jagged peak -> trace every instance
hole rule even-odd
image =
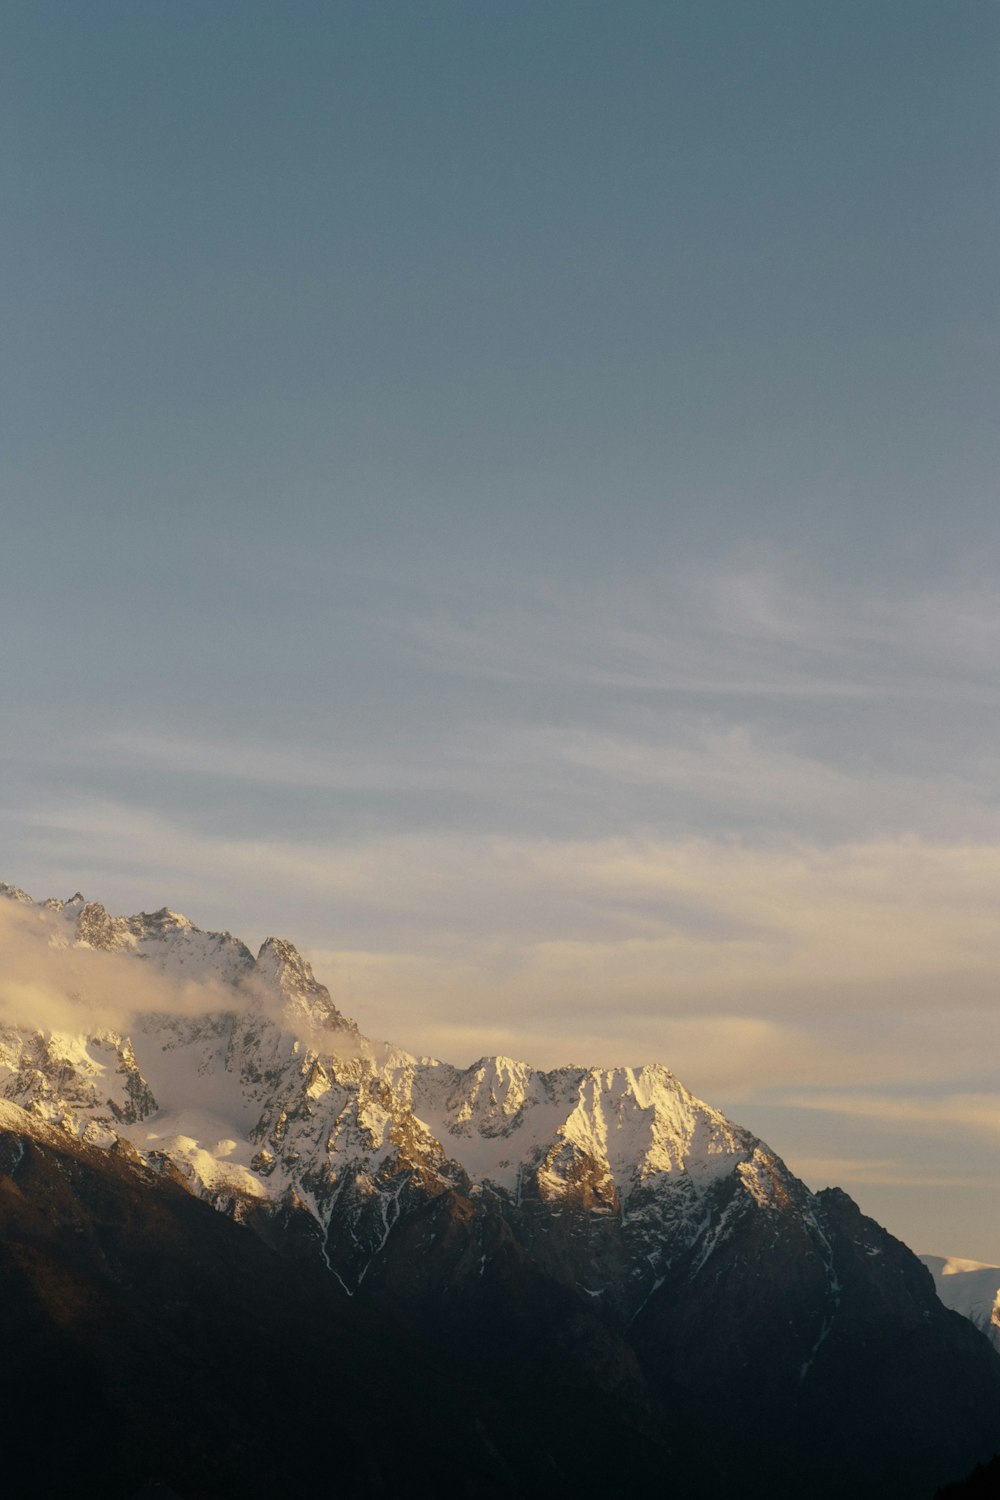
[[[86,902],[79,909],[76,922],[77,941],[89,947],[112,951],[135,945],[127,919],[112,916],[100,902]]]
[[[154,925],[164,928],[199,930],[187,917],[165,906],[153,912],[142,912],[129,919],[133,922],[140,922],[147,926]]]
[[[262,943],[258,952],[256,962],[259,971],[263,974],[273,974],[284,992],[319,987],[310,964],[289,940],[271,936]]]
[[[500,1075],[505,1073],[520,1076],[527,1075],[534,1071],[529,1063],[501,1054],[490,1054],[481,1057],[471,1064],[463,1071],[470,1075],[481,1073],[485,1075],[493,1074]]]
[[[304,959],[290,940],[274,936],[268,936],[261,945],[258,954],[258,961],[267,953],[273,954],[276,958],[287,963],[296,963],[309,969],[308,961]]]
[[[312,1023],[333,1029],[346,1029],[356,1034],[358,1029],[355,1023],[342,1015],[335,1005],[326,986],[316,979],[311,965],[289,940],[272,936],[267,938],[259,949],[255,967],[256,975],[267,984],[276,985],[281,996],[292,1009],[305,1014]]]
[[[34,904],[32,898],[20,888],[7,882],[0,882],[0,895],[1,895],[15,902],[25,904]]]

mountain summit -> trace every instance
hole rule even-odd
[[[5,933],[21,971],[33,965],[46,992],[65,990],[47,1025],[7,1005],[0,1033],[0,1096],[64,1137],[176,1181],[289,1258],[328,1273],[339,1294],[394,1318],[472,1378],[488,1381],[499,1406],[532,1424],[557,1409],[563,1435],[547,1434],[556,1478],[544,1484],[506,1456],[510,1495],[568,1493],[581,1414],[601,1411],[602,1431],[583,1420],[595,1475],[627,1441],[640,1479],[669,1453],[678,1478],[707,1496],[776,1496],[810,1494],[917,1498],[1000,1448],[1000,1361],[976,1329],[941,1306],[926,1268],[836,1189],[813,1195],[767,1145],[698,1099],[666,1067],[539,1069],[499,1056],[459,1068],[369,1040],[343,1015],[293,944],[271,937],[256,955],[230,934],[205,932],[169,909],[122,918],[81,897],[38,904],[6,885]]]

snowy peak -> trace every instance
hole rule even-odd
[[[447,1102],[451,1109],[450,1132],[455,1135],[478,1133],[485,1137],[507,1136],[524,1124],[528,1115],[542,1103],[550,1101],[553,1095],[544,1075],[534,1072],[526,1064],[501,1056],[481,1058],[457,1076]]]
[[[0,895],[18,903],[25,904],[33,904],[32,898],[26,893],[18,887],[6,882],[0,882]]]
[[[129,953],[147,960],[154,969],[187,980],[215,980],[226,985],[235,985],[254,968],[254,959],[246,946],[227,932],[204,932],[186,917],[166,907],[129,916],[111,914],[102,903],[87,900],[79,891],[66,901],[51,897],[37,905],[38,914],[55,924],[50,930],[50,941],[57,944],[69,942],[83,948],[109,953]],[[36,906],[33,899],[15,886],[0,883],[0,894],[17,903]]]
[[[688,1174],[704,1184],[749,1157],[758,1142],[687,1091],[667,1068],[660,1066],[609,1069],[563,1068],[544,1073],[506,1057],[483,1058],[462,1072],[436,1064],[418,1069],[413,1108],[435,1131],[446,1153],[460,1162],[473,1180],[510,1188],[528,1169],[544,1198],[563,1197],[580,1178],[581,1162],[591,1164],[590,1190],[607,1199],[620,1201],[658,1180]]]
[[[290,942],[279,938],[269,937],[260,948],[254,970],[254,980],[268,992],[283,1000],[285,1016],[293,1022],[304,1022],[309,1026],[328,1031],[347,1031],[357,1036],[357,1025],[342,1015],[333,1003],[328,989],[316,980],[311,966]]]
[[[111,952],[137,948],[136,936],[130,927],[129,919],[124,917],[112,917],[100,903],[88,902],[80,906],[76,919],[76,939],[79,944],[104,951]]]
[[[106,952],[129,951],[144,959],[160,972],[195,981],[213,980],[228,986],[235,985],[253,969],[253,958],[246,946],[226,932],[205,932],[181,915],[165,907],[151,913],[140,913],[130,916],[111,916],[100,903],[88,902],[80,908],[76,918],[77,942]]]
[[[963,1315],[988,1336],[996,1348],[1000,1351],[1000,1268],[963,1258],[920,1255],[920,1259],[932,1274],[938,1296],[945,1306]]]

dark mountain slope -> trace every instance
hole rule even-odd
[[[935,1500],[996,1500],[1000,1493],[1000,1455],[996,1455],[988,1463],[977,1465],[974,1471],[965,1479],[948,1485],[936,1492]]]
[[[411,1492],[425,1463],[437,1468],[453,1495],[508,1495],[516,1492],[491,1442],[488,1409],[401,1330],[342,1297],[327,1272],[290,1263],[171,1181],[130,1162],[81,1146],[24,1118],[25,1133],[10,1130],[12,1109],[6,1105],[0,1143],[0,1335],[6,1355],[0,1371],[0,1409],[6,1494],[125,1497],[158,1480],[189,1500],[316,1493],[332,1496],[375,1496]]]
[[[472,1305],[461,1296],[462,1273],[428,1258],[425,1268],[461,1311],[439,1327],[377,1293],[366,1304],[346,1298],[325,1267],[279,1256],[256,1236],[123,1152],[97,1151],[4,1104],[0,1127],[0,1334],[7,1356],[0,1368],[0,1425],[5,1493],[45,1500],[130,1500],[159,1486],[184,1500],[262,1500],[307,1493],[330,1497],[551,1497],[657,1484],[665,1465],[693,1498],[719,1494],[712,1466],[684,1439],[662,1404],[645,1396],[630,1352],[603,1324],[531,1267],[509,1236],[510,1272],[484,1282],[484,1300]],[[467,1204],[440,1201],[427,1213],[452,1222],[456,1245],[470,1222]],[[624,1393],[594,1375],[610,1358],[629,1367]]]
[[[750,1470],[756,1477],[747,1493],[794,1495],[807,1478],[810,1497],[872,1496],[893,1500],[919,1500],[962,1469],[965,1454],[991,1455],[1000,1419],[1000,1362],[972,1324],[940,1305],[929,1274],[909,1249],[861,1213],[847,1195],[834,1189],[816,1195],[804,1221],[793,1204],[764,1213],[733,1212],[713,1253],[679,1263],[637,1318],[630,1335],[643,1369],[655,1387],[684,1390],[692,1421],[716,1430],[715,1451],[735,1477]]]

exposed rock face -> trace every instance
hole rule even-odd
[[[0,1028],[0,1070],[4,1079],[3,1096],[95,1144],[112,1145],[118,1128],[136,1124],[157,1110],[157,1102],[141,1074],[130,1039],[103,1030],[86,1037],[57,1033],[31,1033],[12,1026]]]
[[[341,1292],[393,1311],[509,1395],[532,1371],[541,1401],[556,1389],[621,1402],[712,1468],[709,1495],[798,1495],[808,1470],[810,1494],[916,1497],[1000,1448],[1000,1363],[975,1330],[940,1306],[925,1268],[840,1193],[811,1194],[764,1143],[691,1095],[666,1067],[537,1070],[508,1058],[483,1058],[465,1070],[369,1041],[342,1015],[292,944],[269,938],[256,958],[231,935],[206,933],[166,909],[123,919],[78,898],[30,909],[46,941],[109,953],[136,976],[137,1008],[125,1027],[95,1035],[0,1031],[0,1094],[63,1131],[170,1176],[277,1247],[329,1271]],[[157,1009],[141,1004],[142,971],[158,975]],[[164,985],[176,987],[177,1007],[163,1008]],[[20,892],[6,890],[20,912],[32,905]]]

